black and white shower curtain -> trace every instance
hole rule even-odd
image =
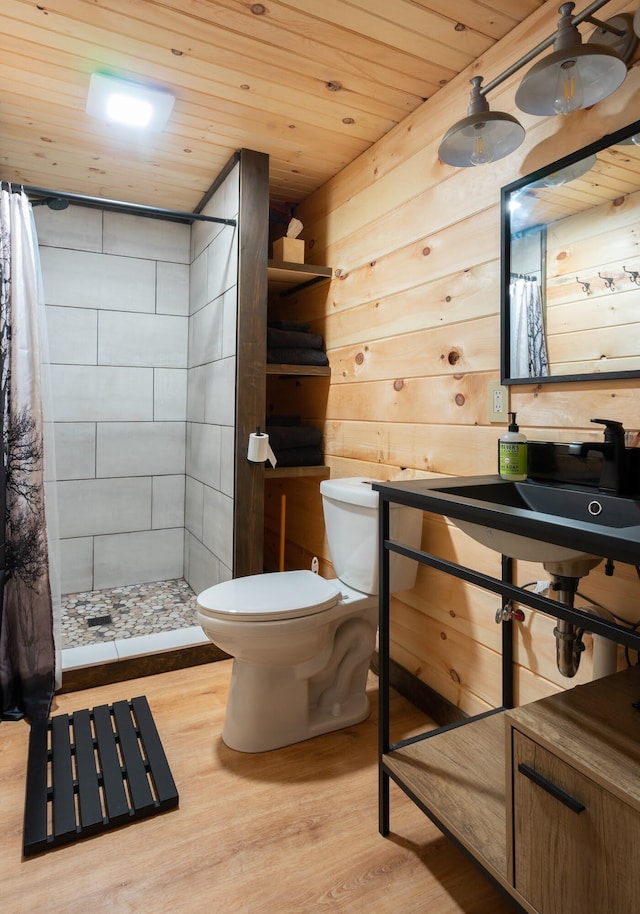
[[[0,718],[10,721],[24,717],[30,720],[46,718],[49,714],[56,678],[56,656],[54,610],[49,572],[49,554],[45,507],[44,431],[41,380],[40,308],[42,304],[39,258],[33,214],[26,194],[0,186],[0,334],[3,477],[0,492],[4,530],[2,549],[2,601],[0,619]]]
[[[548,376],[549,370],[543,310],[542,294],[540,284],[536,279],[521,277],[511,279],[510,288],[510,323],[511,337],[510,341],[511,377],[515,378],[538,377]]]

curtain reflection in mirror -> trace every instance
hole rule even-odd
[[[538,280],[530,277],[516,276],[511,278],[510,289],[510,297],[511,313],[510,317],[511,339],[511,376],[516,377],[543,377],[548,375],[549,371],[543,311],[541,288]]]

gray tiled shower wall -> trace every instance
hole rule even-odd
[[[231,576],[233,524],[237,250],[235,228],[213,223],[184,224],[77,206],[55,212],[42,205],[34,209],[40,247],[49,338],[63,593],[82,591],[185,577],[196,592]],[[238,204],[236,168],[206,207],[206,214],[235,218]]]

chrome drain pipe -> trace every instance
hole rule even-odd
[[[580,664],[581,655],[584,650],[585,646],[582,640],[584,629],[570,622],[557,618],[554,633],[556,641],[556,653],[558,670],[564,676],[570,678],[576,675]],[[575,595],[578,585],[579,578],[560,576],[554,575],[553,590],[557,593],[558,601],[573,609]]]

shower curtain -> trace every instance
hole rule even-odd
[[[0,615],[0,673],[1,719],[14,720],[25,717],[31,721],[48,717],[56,681],[56,634],[59,623],[59,600],[53,598],[49,570],[49,536],[45,516],[45,454],[41,375],[41,322],[43,318],[39,256],[32,210],[26,195],[0,186],[0,339],[3,475],[0,498],[4,528],[2,547],[2,599]]]
[[[510,335],[511,377],[518,378],[548,376],[549,370],[544,323],[541,288],[538,280],[524,277],[515,277],[510,282],[510,304],[511,308],[510,323]]]

